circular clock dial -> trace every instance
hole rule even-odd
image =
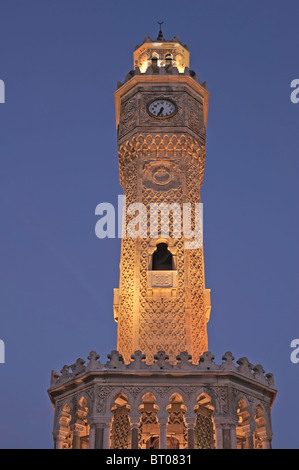
[[[158,99],[149,103],[148,108],[148,112],[152,115],[156,117],[160,117],[163,118],[172,116],[176,111],[177,109],[175,103],[167,99]]]

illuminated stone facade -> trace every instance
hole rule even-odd
[[[161,349],[169,355],[171,363],[175,363],[177,354],[186,350],[195,358],[199,358],[202,353],[208,350],[207,328],[210,312],[210,291],[205,288],[203,249],[185,249],[184,236],[175,237],[174,230],[183,235],[183,216],[178,223],[182,226],[176,227],[170,214],[169,236],[166,241],[159,226],[159,231],[173,257],[172,270],[167,276],[163,271],[152,271],[152,256],[162,238],[151,238],[150,227],[150,204],[177,204],[182,208],[184,203],[190,203],[192,211],[192,226],[194,230],[194,203],[200,203],[200,189],[203,179],[205,159],[205,134],[207,118],[209,93],[193,71],[189,69],[189,53],[176,38],[172,41],[153,42],[146,38],[146,42],[134,51],[135,70],[127,76],[124,84],[120,84],[115,94],[120,180],[123,187],[127,205],[138,202],[146,206],[148,223],[146,237],[133,239],[128,234],[122,239],[120,270],[120,286],[115,291],[114,311],[118,324],[117,348],[127,363],[135,350],[140,350],[145,354],[149,363],[153,362],[153,355]],[[175,111],[172,115],[156,116],[149,112],[149,104],[156,101],[158,108],[166,99],[175,104]],[[125,227],[135,217],[127,214]],[[177,69],[178,59],[184,64],[184,68]],[[157,65],[152,64],[152,57],[157,57]],[[167,56],[170,61],[167,66]],[[153,285],[150,280],[156,280]]]
[[[156,41],[146,37],[144,43],[134,51],[134,68],[118,86],[115,97],[120,179],[124,191],[126,208],[141,202],[146,209],[141,219],[145,227],[145,235],[133,238],[130,229],[137,219],[135,210],[125,211],[121,251],[119,288],[114,289],[114,317],[118,324],[117,350],[111,352],[106,363],[100,362],[98,354],[92,350],[87,362],[80,358],[71,366],[64,365],[60,373],[52,371],[49,395],[55,410],[53,433],[55,448],[158,449],[270,448],[272,439],[271,410],[276,394],[272,374],[265,374],[262,365],[253,365],[244,357],[235,362],[231,352],[224,353],[221,364],[215,364],[213,355],[208,350],[207,327],[211,309],[210,292],[205,286],[203,246],[187,248],[183,217],[176,218],[173,210],[169,216],[169,234],[165,233],[161,219],[157,219],[158,232],[153,238],[150,211],[151,204],[179,205],[190,204],[191,212],[190,230],[196,230],[195,206],[200,206],[200,190],[203,180],[205,160],[205,136],[209,95],[205,85],[189,67],[189,51],[176,37],[171,41],[165,41],[161,30]]]

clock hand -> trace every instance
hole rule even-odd
[[[162,113],[164,109],[164,107],[161,107],[158,114],[156,115],[159,116],[162,114]]]

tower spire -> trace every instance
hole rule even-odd
[[[165,41],[165,39],[163,35],[162,28],[162,24],[164,24],[164,21],[160,22],[159,21],[157,22],[159,25],[159,29],[160,27],[159,32],[157,38],[158,41]]]

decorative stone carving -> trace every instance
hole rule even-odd
[[[129,418],[129,410],[124,406],[120,406],[115,409],[113,415],[112,425],[111,432],[111,449],[129,449],[131,442],[131,428]]]
[[[274,388],[275,386],[274,379],[274,375],[272,373],[268,373],[264,376],[267,378],[268,384],[269,386]]]
[[[241,373],[248,376],[252,376],[251,369],[252,369],[252,365],[248,360],[246,357],[241,357],[237,362],[238,366],[239,364],[238,371]]]
[[[119,135],[122,136],[132,129],[135,126],[136,122],[136,96],[133,96],[133,97],[129,99],[121,105],[121,110],[119,128]]]
[[[78,358],[75,363],[70,366],[72,370],[73,375],[75,376],[80,374],[84,372],[85,370],[85,365],[84,367],[85,361],[84,359]]]
[[[220,368],[220,366],[214,363],[215,356],[211,354],[210,350],[203,353],[203,354],[200,358],[199,366],[198,367],[199,369],[210,370],[219,370]]]
[[[215,446],[214,441],[213,428],[212,415],[212,411],[203,407],[198,407],[197,412],[197,417],[194,431],[195,443],[195,449],[214,449]]]
[[[114,350],[107,356],[109,360],[106,364],[106,367],[109,369],[120,369],[125,367],[123,359],[123,357],[118,351]]]
[[[196,141],[193,137],[187,136],[183,134],[177,135],[169,135],[165,134],[161,135],[143,135],[141,134],[132,138],[119,146],[119,158],[120,182],[124,188],[126,181],[124,171],[127,165],[134,161],[142,159],[142,156],[146,160],[153,161],[158,157],[164,161],[177,160],[178,155],[192,161],[196,159],[199,163],[199,178],[198,182],[201,186],[203,180],[205,157],[205,150],[204,141],[200,142]]]
[[[176,358],[178,362],[177,365],[178,368],[183,369],[194,369],[195,365],[191,362],[192,357],[193,356],[189,355],[187,351],[184,351],[180,353]]]
[[[104,365],[100,363],[99,358],[101,357],[95,352],[97,351],[91,351],[88,357],[89,361],[89,362],[86,367],[86,371],[90,371],[99,370],[103,369]]]
[[[230,351],[228,351],[223,355],[222,360],[224,361],[221,366],[221,369],[226,370],[237,370],[237,368],[233,361],[235,359]]]
[[[163,351],[158,351],[158,353],[154,355],[155,362],[154,363],[152,366],[153,369],[160,369],[158,370],[170,369],[173,367],[171,366],[173,365],[169,364],[169,356]]]
[[[152,272],[151,275],[151,283],[150,287],[173,287],[173,276],[172,272],[167,273],[163,272]]]
[[[227,414],[229,410],[228,405],[229,404],[228,400],[228,396],[227,387],[214,387],[214,390],[216,394],[216,396],[219,402],[220,408],[222,414]]]
[[[153,189],[159,191],[167,191],[171,189],[179,187],[181,184],[181,171],[177,162],[164,160],[162,161],[157,161],[145,162],[143,172],[143,184],[146,188]]]
[[[205,131],[204,127],[203,114],[202,103],[201,103],[192,97],[188,97],[187,103],[188,117],[188,125],[194,132],[199,133],[204,133]]]
[[[62,368],[61,373],[61,377],[60,375],[59,381],[60,383],[69,380],[72,376],[69,371],[70,367],[71,366],[65,365]]]
[[[146,356],[140,351],[135,351],[135,352],[131,357],[132,361],[127,366],[128,369],[132,369],[136,370],[140,369],[144,369],[148,367],[149,367],[145,362]]]
[[[264,375],[264,371],[265,372],[263,368],[260,364],[258,364],[254,366],[253,365],[252,369],[254,373],[254,378],[259,381],[265,383],[267,383],[266,379]]]
[[[52,370],[51,374],[50,387],[51,387],[55,386],[58,381],[59,381],[60,375],[57,370]]]
[[[97,413],[101,413],[104,410],[106,397],[110,394],[113,389],[113,387],[111,386],[99,386],[96,395],[96,409]]]

